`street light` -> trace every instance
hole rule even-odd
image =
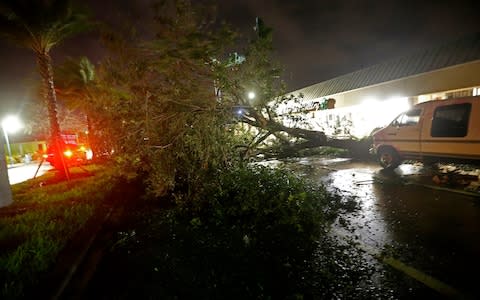
[[[251,90],[248,94],[248,99],[253,100],[255,97],[256,96],[254,92],[252,91]]]
[[[2,123],[1,123],[7,147],[8,154],[10,158],[10,164],[13,164],[13,162],[10,144],[8,136],[8,133],[14,133],[16,132],[23,127],[23,126],[17,116],[8,116],[3,119]]]

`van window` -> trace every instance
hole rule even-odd
[[[443,106],[436,108],[434,114],[432,122],[431,135],[433,137],[464,137],[467,135],[469,118],[471,109],[471,103],[465,103],[463,104],[459,104]]]
[[[392,123],[392,125],[397,126],[412,126],[418,124],[420,118],[421,110],[422,109],[414,109],[409,111],[408,111],[398,116]]]

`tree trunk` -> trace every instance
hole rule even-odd
[[[51,58],[48,52],[44,50],[41,52],[37,52],[37,62],[42,81],[42,93],[47,106],[50,126],[50,142],[54,149],[54,155],[59,158],[62,165],[60,169],[61,174],[68,179],[70,176],[69,171],[63,156],[62,146],[63,142],[60,133],[60,128],[57,115],[57,103],[53,77],[52,65]]]
[[[13,202],[12,197],[11,187],[9,181],[8,175],[8,171],[4,146],[3,137],[0,137],[0,207],[8,206],[9,205]]]
[[[288,127],[276,121],[269,119],[264,118],[263,116],[255,112],[252,112],[253,120],[248,118],[241,121],[252,126],[263,129],[269,132],[274,135],[279,132],[284,132],[293,137],[302,138],[318,146],[324,145],[327,143],[327,139],[324,133],[320,131],[310,130],[301,128],[293,127]]]
[[[343,139],[331,139],[327,142],[326,146],[345,149],[349,150],[350,155],[357,158],[371,158],[370,153],[369,155],[369,150],[373,142],[370,138],[361,140]]]

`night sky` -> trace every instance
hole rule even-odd
[[[219,0],[219,18],[224,19],[240,32],[245,40],[252,31],[256,16],[260,16],[266,24],[274,29],[275,56],[285,69],[284,79],[291,91],[372,65],[377,63],[459,38],[480,31],[480,1],[438,1],[339,0],[323,1],[305,0],[301,1],[281,0]],[[0,41],[0,114],[21,109],[22,104],[29,102],[28,88],[35,77],[35,62],[33,53]],[[100,2],[91,0],[94,12],[100,19],[117,22],[120,16],[130,16],[138,20],[148,18],[150,1],[106,0]],[[88,39],[87,35],[82,35],[66,42],[52,52],[55,61],[60,61],[66,56],[78,56],[85,55],[95,62],[101,59],[101,48],[97,41]]]

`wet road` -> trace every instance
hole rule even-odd
[[[347,197],[354,197],[359,203],[360,207],[358,211],[342,216],[335,226],[334,233],[351,238],[359,242],[360,247],[375,255],[381,254],[385,262],[423,288],[434,291],[433,295],[446,295],[464,298],[480,299],[480,290],[478,286],[478,270],[480,270],[480,197],[466,195],[462,189],[452,190],[442,190],[441,186],[432,181],[432,174],[421,166],[409,165],[402,165],[394,172],[384,172],[374,163],[357,163],[339,159],[327,159],[311,157],[287,162],[274,162],[274,164],[282,164],[302,175],[319,182]],[[416,295],[414,289],[410,295]]]
[[[39,169],[39,163],[35,163],[25,164],[19,164],[8,168],[8,173],[9,181],[11,185],[19,183],[33,178],[38,168],[37,177],[42,175],[46,172],[53,168],[47,163],[43,163]]]

